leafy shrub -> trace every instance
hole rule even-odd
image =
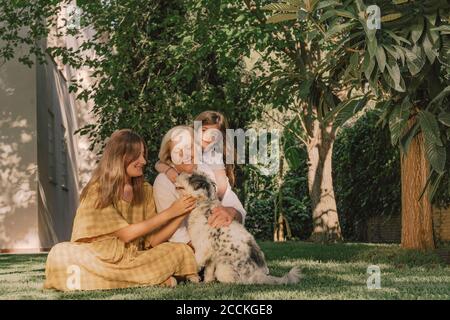
[[[390,134],[388,128],[382,128],[376,125],[379,118],[376,112],[371,112],[366,114],[350,127],[343,128],[338,135],[333,152],[333,179],[341,227],[346,240],[366,240],[366,225],[369,217],[380,215],[399,215],[401,206],[400,166],[398,149],[392,146],[390,140]]]
[[[249,230],[257,239],[264,240],[272,240],[275,223],[275,202],[277,201],[279,188],[276,183],[275,178],[261,175],[255,168],[246,167],[245,184],[247,211],[246,226]],[[306,164],[306,154],[302,154],[302,161],[305,163],[297,171],[288,171],[285,175],[281,188],[282,192],[282,212],[287,220],[292,233],[291,240],[304,240],[308,238],[312,231],[311,206],[307,187]]]

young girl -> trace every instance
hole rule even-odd
[[[227,147],[226,144],[226,129],[229,128],[227,120],[224,115],[219,112],[213,111],[206,111],[199,114],[195,119],[195,121],[201,121],[202,138],[201,145],[203,153],[203,162],[210,166],[214,173],[217,185],[217,194],[220,200],[222,200],[228,188],[231,188],[235,184],[234,168],[234,164],[226,164]],[[170,180],[174,183],[179,173],[174,167],[162,162],[157,162],[155,166],[156,170],[160,173],[165,173]],[[213,151],[214,143],[216,135],[214,135],[214,130],[218,130],[222,134],[223,142],[223,156],[221,156]]]
[[[71,242],[65,242],[54,245],[47,258],[45,288],[52,288],[60,290],[87,290],[121,288],[133,286],[161,284],[171,286],[176,286],[176,279],[172,276],[186,276],[193,281],[197,280],[197,268],[192,249],[184,244],[166,242],[172,235],[186,216],[195,206],[195,199],[191,198],[178,199],[166,210],[156,215],[152,186],[144,181],[143,170],[146,163],[147,149],[144,140],[127,128],[114,133],[107,143],[102,157],[91,179],[81,193],[81,202],[75,217]]]

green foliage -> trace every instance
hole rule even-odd
[[[369,115],[354,126],[343,131],[335,144],[334,169],[338,209],[343,215],[344,238],[352,239],[362,230],[359,226],[370,215],[399,213],[399,171],[397,151],[390,147],[390,141],[405,150],[419,129],[425,135],[427,155],[433,168],[431,184],[436,191],[435,203],[449,203],[449,154],[448,142],[450,138],[449,101],[449,58],[448,4],[440,0],[422,1],[404,1],[398,5],[390,1],[375,1],[383,11],[382,30],[367,30],[363,1],[295,1],[263,7],[271,1],[256,1],[255,7],[250,10],[249,1],[227,0],[152,1],[136,0],[93,1],[80,0],[76,2],[83,10],[82,24],[95,29],[98,33],[76,52],[62,48],[49,48],[48,52],[74,67],[87,66],[98,79],[94,87],[84,90],[74,81],[68,87],[82,99],[93,99],[98,122],[82,128],[78,133],[90,136],[93,146],[101,145],[115,129],[130,127],[143,136],[149,145],[150,177],[162,136],[174,124],[188,123],[202,110],[211,109],[225,112],[234,128],[243,128],[268,108],[294,113],[297,117],[286,126],[294,133],[284,151],[291,170],[286,173],[283,185],[283,211],[289,222],[295,238],[304,239],[311,232],[310,209],[306,179],[306,158],[298,142],[309,138],[302,125],[316,117],[325,122],[333,120],[338,127],[365,106],[370,92],[354,93],[368,83],[383,109],[382,120],[389,125],[391,135],[374,127],[375,115]],[[26,64],[33,64],[33,54],[42,59],[44,53],[38,43],[46,34],[50,25],[41,23],[57,12],[59,1],[0,1],[0,59],[10,60],[17,48],[27,45],[29,50],[19,59]],[[273,212],[278,190],[273,178],[261,176],[248,166],[239,170],[238,184],[244,181],[241,191],[245,196],[249,213],[247,224],[258,238],[271,239],[274,225]],[[253,48],[262,56],[254,66],[258,74],[244,70],[243,57],[249,56]],[[284,12],[270,24],[261,8]],[[417,123],[407,131],[406,122],[411,115],[417,117]],[[337,95],[344,88],[348,89],[341,100]],[[91,50],[95,51],[95,57],[83,55]]]
[[[257,239],[266,240],[272,240],[274,229],[274,212],[278,194],[278,188],[273,177],[261,175],[257,169],[247,166],[245,169],[244,184],[246,199],[247,216],[246,221],[246,226],[249,230]],[[299,159],[302,163],[299,169],[287,172],[282,187],[282,210],[285,217],[287,219],[292,232],[292,239],[307,239],[312,232],[311,207],[307,186],[306,175],[306,155],[304,151]]]
[[[354,63],[354,72],[364,75],[378,101],[392,101],[392,105],[384,105],[390,111],[383,114],[389,124],[393,145],[399,145],[403,152],[407,152],[409,144],[417,132],[422,132],[425,138],[424,144],[426,156],[431,166],[431,172],[429,178],[429,197],[433,200],[436,191],[441,184],[444,172],[449,170],[446,166],[447,127],[444,122],[438,122],[438,115],[447,113],[450,100],[448,100],[450,75],[448,71],[448,63],[450,40],[448,33],[450,5],[446,0],[416,1],[404,1],[398,3],[380,0],[373,3],[379,6],[382,14],[380,30],[370,30],[367,26],[367,18],[364,12],[368,6],[362,1],[343,2],[335,8],[351,13],[358,13],[358,16],[344,15],[327,20],[332,24],[356,23],[336,40],[343,45],[330,53],[343,56],[347,62],[354,58],[350,52],[359,52],[360,63]],[[348,36],[355,36],[352,41],[348,41]],[[412,128],[407,122],[412,121]]]
[[[441,177],[441,178],[439,186],[436,190],[435,196],[433,200],[433,205],[439,208],[448,208],[450,205],[450,170],[448,170],[449,167],[450,169],[450,148],[446,148],[446,153],[447,151],[446,158],[446,162],[445,166],[447,169],[444,174]]]
[[[337,137],[333,150],[333,182],[342,231],[346,241],[366,241],[367,223],[369,217],[399,215],[401,211],[400,165],[399,150],[390,143],[391,134],[388,128],[379,126],[380,115],[384,109],[377,109],[364,115],[353,125],[343,127]],[[290,144],[293,162],[289,164],[296,169],[286,172],[283,188],[283,212],[287,216],[295,238],[306,239],[311,231],[310,204],[307,187],[306,154],[303,148],[295,148]],[[246,174],[244,178],[246,199],[248,214],[246,225],[258,239],[272,239],[274,223],[273,219],[274,203],[276,199],[278,188],[273,178],[259,175],[256,169],[251,170],[246,168]],[[446,172],[433,200],[433,205],[439,207],[446,207],[450,205],[450,178]],[[450,167],[450,155],[448,155],[446,167]]]
[[[60,9],[58,5],[61,1],[51,0],[33,0],[29,1],[25,0],[0,0],[0,66],[5,62],[15,57],[20,62],[30,67],[33,65],[36,59],[41,63],[45,63],[45,54],[41,46],[41,40],[46,38],[48,31],[48,25],[45,20],[54,16]]]
[[[341,224],[345,239],[362,241],[366,240],[366,225],[369,217],[381,215],[385,216],[394,215],[399,215],[401,211],[401,186],[399,150],[390,144],[391,134],[386,127],[382,128],[378,124],[381,110],[373,110],[362,116],[353,126],[344,128],[337,137],[333,152],[333,176],[338,207],[340,214]],[[447,172],[442,177],[440,186],[436,191],[436,195],[433,201],[433,205],[439,207],[446,207],[450,205],[450,180]],[[447,157],[446,167],[450,167],[450,162]]]
[[[341,225],[345,239],[349,241],[360,240],[365,240],[366,234],[366,224],[369,217],[381,215],[400,215],[401,196],[399,150],[390,145],[390,136],[387,128],[382,129],[376,126],[379,116],[374,112],[370,112],[359,119],[353,126],[344,128],[338,135],[333,152],[333,176],[338,207],[340,213]]]
[[[78,51],[61,47],[51,47],[47,49],[48,53],[74,68],[87,67],[98,80],[92,88],[83,89],[76,80],[69,82],[69,90],[76,93],[78,99],[92,99],[94,103],[93,112],[98,121],[81,129],[78,133],[88,136],[92,142],[91,147],[100,146],[100,153],[105,140],[114,131],[121,128],[131,128],[143,136],[149,146],[150,176],[154,174],[152,170],[162,136],[172,126],[189,122],[200,112],[209,109],[221,111],[227,115],[233,128],[242,128],[256,117],[257,113],[250,103],[248,88],[252,75],[243,69],[242,56],[248,56],[252,44],[259,37],[252,34],[255,28],[247,28],[251,14],[243,10],[241,1],[233,0],[220,2],[200,0],[173,1],[169,4],[165,1],[128,0],[102,1],[80,1],[76,4],[82,11],[81,28],[92,28],[97,32],[93,37],[84,41]],[[33,52],[43,58],[45,49],[35,41],[45,39],[49,28],[57,22],[49,18],[58,12],[59,5],[70,1],[0,1],[0,40],[4,40],[0,53],[0,59],[9,60],[25,44],[32,45],[28,54],[19,60],[29,65],[33,63]],[[77,31],[60,29],[58,33],[60,37],[78,36]]]
[[[83,1],[77,2],[84,13],[83,24],[97,30],[97,36],[84,43],[82,50],[95,50],[95,59],[83,59],[82,52],[73,52],[54,47],[50,52],[76,65],[85,65],[93,69],[99,80],[94,87],[86,90],[78,89],[78,98],[91,99],[96,103],[93,110],[99,121],[80,130],[80,134],[88,134],[93,144],[102,146],[106,138],[115,130],[122,128],[131,128],[144,137],[149,147],[150,171],[151,175],[163,134],[173,125],[190,123],[197,114],[208,109],[222,111],[230,120],[232,128],[243,127],[257,116],[249,103],[248,88],[242,64],[242,56],[249,51],[248,41],[237,28],[232,29],[234,21],[243,14],[236,1],[229,1],[225,4],[203,1],[172,1],[169,6],[166,1],[153,1],[150,6],[148,1],[139,0],[101,2]]]
[[[446,154],[445,147],[448,137],[446,124],[437,122],[437,116],[448,111],[449,102],[448,98],[450,77],[449,66],[450,39],[448,30],[450,22],[450,4],[445,0],[415,1],[401,1],[379,0],[369,3],[379,6],[381,14],[381,29],[369,29],[367,10],[368,4],[361,0],[353,1],[334,1],[321,6],[315,1],[295,1],[297,10],[307,12],[297,19],[301,22],[299,29],[312,22],[323,32],[315,41],[328,40],[331,44],[322,59],[331,77],[340,75],[344,66],[344,76],[339,83],[341,88],[347,87],[350,94],[353,89],[361,88],[361,83],[367,81],[372,92],[379,102],[392,100],[396,103],[384,115],[389,123],[392,136],[391,142],[396,145],[401,143],[402,152],[407,152],[408,146],[415,134],[420,131],[425,135],[425,152],[431,166],[429,181],[430,190],[429,196],[432,200],[445,172]],[[265,6],[269,10],[281,12],[287,8],[274,6]],[[410,118],[420,124],[414,124],[413,129],[406,130]],[[348,108],[337,108],[333,113],[345,114]],[[285,20],[292,20],[288,16]]]

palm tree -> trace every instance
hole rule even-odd
[[[277,12],[267,19],[257,8],[251,7],[250,2],[246,1],[247,5],[260,19],[261,23],[282,23],[283,25],[274,30],[274,47],[281,50],[275,56],[265,55],[266,59],[261,72],[265,75],[265,94],[279,97],[284,96],[282,105],[278,107],[283,111],[288,111],[295,116],[287,126],[285,132],[296,138],[299,144],[306,147],[308,159],[308,187],[312,205],[313,231],[310,240],[321,242],[329,242],[342,240],[342,236],[334,192],[332,174],[332,154],[333,146],[338,130],[346,120],[335,111],[346,108],[356,112],[362,109],[367,101],[367,96],[355,90],[347,83],[349,79],[341,71],[330,67],[334,63],[340,63],[329,54],[333,50],[337,50],[338,42],[328,42],[325,27],[320,20],[320,14],[326,6],[315,1],[302,0],[279,3],[273,3],[263,6],[261,10]],[[295,162],[296,154],[288,152],[284,155],[289,163]],[[293,29],[285,20],[301,20],[295,24]]]
[[[362,0],[350,1],[313,1],[288,1],[283,4],[278,4],[278,21],[295,18],[306,25],[320,16],[318,27],[321,31],[322,39],[334,44],[324,58],[329,64],[329,74],[342,72],[354,80],[341,83],[352,88],[360,88],[362,84],[367,84],[369,90],[374,94],[379,106],[385,109],[381,122],[389,125],[392,143],[399,146],[401,151],[402,201],[402,246],[406,248],[434,249],[431,201],[447,168],[446,147],[450,138],[449,87],[450,24],[449,20],[450,4],[445,0],[416,1],[404,0],[385,0],[375,1],[376,7],[366,6]],[[332,111],[332,116],[346,118],[354,113],[352,105],[344,105]],[[381,29],[371,28],[373,19],[378,19],[381,25]],[[305,2],[315,10],[311,11],[305,10]],[[378,12],[382,13],[379,18],[373,15]]]

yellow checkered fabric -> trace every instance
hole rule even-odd
[[[49,253],[46,265],[46,280],[43,288],[52,288],[65,291],[74,289],[85,290],[108,289],[160,284],[172,275],[180,276],[196,274],[197,268],[192,249],[187,245],[179,243],[163,243],[153,248],[145,250],[151,238],[151,234],[144,239],[142,238],[126,244],[116,237],[108,234],[112,233],[130,224],[137,223],[156,215],[156,211],[153,196],[152,187],[146,182],[145,187],[145,203],[138,205],[133,205],[121,200],[116,206],[112,206],[102,209],[96,209],[94,205],[95,195],[89,194],[81,203],[76,214],[71,242],[65,242],[55,245]],[[90,242],[80,242],[88,238],[96,238]]]

